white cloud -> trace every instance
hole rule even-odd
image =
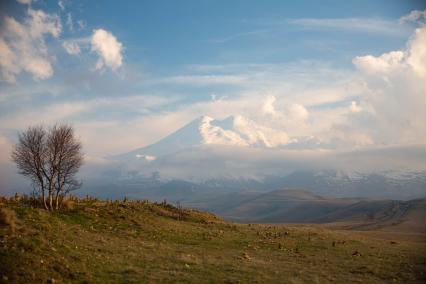
[[[96,52],[99,57],[98,61],[96,65],[96,69],[100,69],[105,66],[115,70],[121,66],[122,66],[122,43],[119,42],[113,34],[103,29],[98,29],[93,31],[92,39],[91,41],[92,47],[92,51]]]
[[[350,31],[366,32],[371,33],[376,33],[399,36],[406,35],[406,29],[402,26],[401,26],[396,22],[381,19],[369,18],[302,18],[298,19],[294,19],[287,21],[291,24],[311,29],[320,29]]]
[[[73,55],[77,55],[81,52],[80,47],[77,42],[73,41],[64,41],[63,44],[62,44],[67,53]]]
[[[31,4],[32,0],[17,0],[18,3],[23,4]]]
[[[407,72],[412,71],[413,75],[422,76],[426,76],[426,26],[416,29],[415,33],[410,41],[408,42],[408,46],[406,50],[392,51],[377,57],[372,55],[354,57],[353,62],[358,69],[365,73],[372,74],[376,74],[389,75],[402,72]]]
[[[349,121],[352,125],[362,127],[374,141],[377,144],[397,144],[420,143],[426,142],[426,130],[424,122],[426,118],[426,96],[426,87],[424,83],[426,76],[426,26],[417,29],[404,50],[393,51],[377,56],[369,55],[354,58],[353,62],[360,72],[361,77],[366,87],[365,93],[361,99],[369,105],[369,114],[365,114],[361,111]]]
[[[16,66],[14,62],[14,54],[6,43],[3,38],[0,38],[0,59],[1,75],[2,79],[8,82],[15,82],[15,78],[14,74],[19,73],[19,67]]]
[[[402,17],[399,20],[400,23],[412,22],[417,23],[422,23],[424,24],[426,20],[426,10],[422,11],[418,10],[414,10],[409,13],[409,14]]]
[[[66,24],[68,28],[69,31],[72,32],[74,31],[74,26],[72,17],[71,13],[68,13],[66,19]]]
[[[79,132],[86,151],[95,156],[103,156],[123,153],[153,143],[174,131],[188,122],[188,118],[180,113],[166,113],[162,112],[121,121],[112,119],[106,120],[82,121],[75,125]],[[114,143],[105,143],[105,141],[109,141],[115,137],[121,137],[120,139],[116,139]]]
[[[145,160],[148,161],[152,161],[156,160],[156,156],[151,155],[137,154],[136,153],[136,158],[139,159]]]
[[[305,107],[303,105],[299,104],[292,104],[289,108],[289,115],[291,119],[294,119],[299,121],[303,121],[309,118],[309,113]]]
[[[59,17],[54,14],[47,14],[40,10],[36,10],[28,9],[27,14],[22,24],[13,18],[8,16],[4,17],[4,28],[3,32],[0,36],[0,47],[2,54],[0,57],[1,79],[8,82],[16,82],[16,76],[23,72],[26,72],[32,75],[33,79],[38,80],[47,79],[53,75],[52,59],[50,58],[45,40],[48,34],[55,38],[59,37],[62,28]]]
[[[246,139],[250,145],[256,144],[271,148],[280,146],[288,144],[290,141],[288,134],[280,129],[276,129],[261,125],[258,124],[242,116],[236,116],[235,118],[234,125],[236,132]]]
[[[404,50],[392,51],[377,57],[372,55],[354,57],[353,62],[357,68],[363,72],[371,74],[376,73],[376,74],[389,75],[397,73],[413,71],[413,75],[422,76],[426,76],[426,26],[424,25],[416,29],[412,37],[408,42],[407,48]],[[426,11],[413,11],[408,15],[401,18],[404,21],[415,21],[421,18],[426,18]]]
[[[362,111],[362,108],[356,103],[358,102],[352,101],[350,107],[350,111],[353,113],[357,113]]]
[[[63,0],[59,0],[58,3],[58,5],[63,12],[65,9],[65,1]]]
[[[277,115],[274,104],[276,100],[276,97],[274,96],[268,96],[265,100],[262,107],[262,110],[264,114],[270,115],[274,116]]]
[[[416,73],[422,76],[426,76],[426,26],[416,29],[414,37],[411,41],[409,45],[409,49],[407,57],[407,62],[413,69]]]
[[[79,30],[81,30],[85,28],[86,26],[85,22],[82,20],[77,20],[77,24],[79,28]]]
[[[370,55],[354,57],[353,62],[357,67],[359,69],[366,73],[386,73],[392,70],[401,68],[402,61],[404,57],[404,52],[400,51],[394,51],[382,54],[381,56],[377,57]]]
[[[31,19],[28,25],[30,34],[33,38],[37,39],[41,38],[45,34],[50,34],[56,38],[60,35],[62,28],[59,16],[55,14],[47,14],[41,10],[28,9],[28,14]]]
[[[279,109],[277,109],[276,104],[278,104],[277,98],[269,94],[264,101],[261,109],[261,113],[262,113],[271,119],[267,120],[269,119],[257,118],[271,125],[275,126],[275,128],[284,127],[294,135],[296,134],[292,131],[296,129],[301,130],[305,128],[307,120],[309,117],[309,112],[304,105],[298,103],[284,102],[282,99],[280,103]],[[290,140],[287,138],[287,142]]]
[[[190,118],[171,113],[159,112],[153,112],[152,109],[173,105],[180,100],[176,97],[166,97],[131,95],[133,96],[94,98],[96,99],[87,99],[70,102],[59,102],[47,103],[42,106],[38,106],[24,104],[11,113],[0,115],[0,136],[11,129],[21,130],[32,124],[41,124],[51,125],[57,122],[62,122],[72,123],[81,134],[86,152],[91,155],[103,156],[123,152],[128,149],[134,148],[154,142],[184,124]],[[123,120],[112,117],[99,118],[98,114],[106,112],[111,113],[139,113],[140,115]],[[114,136],[122,138],[114,143],[103,143]],[[21,95],[15,93],[10,99],[14,100]],[[42,88],[36,88],[36,92],[43,92]],[[52,86],[48,84],[47,88],[51,90]]]
[[[34,109],[33,107],[29,107],[23,108],[18,111],[12,115],[3,118],[0,126],[0,130],[11,128],[16,129],[24,129],[30,124],[38,124],[43,123],[52,124],[59,121],[68,121],[77,115],[81,114],[90,110],[92,106],[88,103],[83,102],[79,101],[80,102],[66,102],[53,104],[49,104],[41,108]]]

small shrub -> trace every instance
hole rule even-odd
[[[14,232],[16,227],[16,216],[14,211],[6,208],[2,208],[1,210],[0,208],[0,224],[1,226],[10,227],[11,231]]]
[[[20,202],[22,200],[22,196],[18,193],[15,193],[15,197],[14,197],[16,202]]]
[[[70,199],[64,199],[62,202],[62,208],[66,210],[70,210],[74,209],[74,205],[75,205],[74,201]]]

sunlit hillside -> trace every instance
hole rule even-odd
[[[3,200],[1,206],[2,213],[7,212],[9,226],[4,224],[0,230],[0,246],[1,282],[6,283],[104,283],[322,283],[328,282],[391,283],[418,283],[426,280],[425,265],[426,248],[423,235],[390,233],[367,231],[334,230],[318,225],[273,225],[237,224],[225,221],[209,213],[179,208],[166,203],[152,203],[144,201],[100,201],[93,199],[81,200],[67,203],[68,209],[52,213],[42,209],[33,208],[27,203]],[[9,225],[14,222],[14,229]]]

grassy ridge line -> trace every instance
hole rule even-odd
[[[72,209],[51,213],[41,209],[32,208],[20,201],[4,201],[1,206],[16,213],[17,219],[15,233],[8,227],[0,228],[0,278],[5,283],[40,283],[44,282],[67,283],[138,283],[142,282],[151,283],[292,283],[309,282],[313,283],[338,282],[386,283],[390,282],[409,283],[425,281],[426,263],[425,259],[426,251],[424,243],[395,242],[383,241],[347,231],[332,231],[320,226],[242,225],[227,222],[211,214],[194,210],[180,209],[166,203],[158,204],[148,202],[124,201],[109,202],[94,200],[79,200]]]

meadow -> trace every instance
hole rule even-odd
[[[166,202],[156,203],[129,200],[103,201],[91,198],[68,200],[60,211],[52,212],[32,206],[28,201],[3,198],[0,205],[2,215],[0,231],[0,282],[5,283],[328,283],[420,283],[426,281],[426,244],[424,235],[417,235],[412,238],[395,233],[365,232],[332,228],[321,225],[294,225],[240,224],[229,222],[209,213],[177,207]]]

